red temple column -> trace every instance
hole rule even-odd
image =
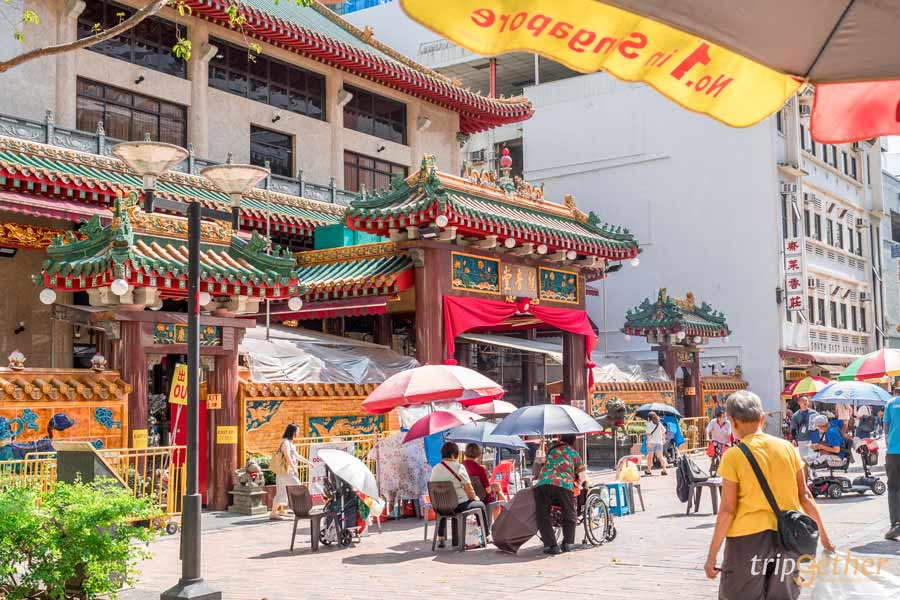
[[[587,402],[587,377],[585,353],[585,341],[582,335],[567,332],[563,332],[562,342],[563,352],[563,397],[565,403],[571,404],[573,400]],[[586,404],[578,407],[586,409]]]
[[[446,283],[449,279],[449,257],[445,251],[433,248],[422,248],[417,250],[421,257],[421,266],[417,265],[414,271],[416,302],[416,358],[422,364],[442,364],[444,359],[444,343],[442,309],[442,299]]]
[[[129,446],[134,447],[134,432],[142,430],[146,433],[139,437],[139,445],[146,446],[148,425],[148,407],[147,396],[148,370],[146,356],[141,341],[141,322],[135,321],[120,321],[121,334],[120,339],[111,341],[112,354],[110,358],[112,366],[119,371],[122,379],[132,386],[132,391],[129,395],[128,412],[129,440]]]
[[[238,447],[237,443],[221,444],[217,441],[216,428],[223,426],[241,426],[240,406],[238,400],[238,356],[236,342],[234,351],[228,354],[216,356],[212,392],[221,394],[221,409],[210,411],[209,455],[211,458],[208,482],[207,506],[215,510],[226,510],[231,500],[229,493],[235,484],[235,472],[239,466]]]

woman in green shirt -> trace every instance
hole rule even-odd
[[[560,435],[558,441],[553,444],[547,454],[546,463],[534,487],[536,519],[545,554],[557,554],[571,550],[574,545],[577,520],[575,506],[575,489],[585,481],[585,465],[574,447],[576,436],[572,434]],[[562,514],[563,541],[562,548],[557,544],[550,516],[551,506],[559,506]]]

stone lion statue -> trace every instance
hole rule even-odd
[[[247,488],[262,488],[265,484],[263,470],[255,459],[250,458],[244,468],[237,471],[238,481],[238,485]]]

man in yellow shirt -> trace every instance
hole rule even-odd
[[[706,575],[712,580],[721,572],[719,600],[795,600],[800,594],[796,559],[781,546],[777,532],[777,520],[747,459],[739,447],[726,450],[717,472],[723,478],[722,499],[705,567]],[[819,537],[826,551],[835,550],[807,486],[802,462],[790,442],[762,433],[765,417],[759,397],[749,391],[737,391],[726,400],[726,413],[733,426],[735,437],[751,451],[766,478],[780,510],[801,510],[815,520],[819,529]],[[721,569],[716,567],[716,560],[723,541],[726,545]]]

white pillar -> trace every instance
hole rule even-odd
[[[193,51],[187,65],[188,77],[191,83],[191,102],[188,112],[188,142],[193,144],[195,155],[199,157],[207,158],[211,157],[212,153],[209,147],[208,122],[208,64],[218,51],[217,47],[209,43],[208,28],[206,22],[196,19],[190,28],[190,35]]]
[[[66,52],[56,56],[55,105],[54,111],[56,125],[66,128],[74,129],[76,124],[77,60],[77,52]],[[84,10],[86,3],[82,0],[67,0],[61,8],[61,13],[57,28],[57,44],[69,43],[77,39],[77,18]]]
[[[326,114],[327,120],[331,126],[331,132],[332,158],[331,171],[335,181],[335,185],[340,189],[344,189],[344,171],[343,112],[343,108],[338,99],[338,95],[343,87],[343,78],[335,71],[326,78],[326,101],[327,105]]]

